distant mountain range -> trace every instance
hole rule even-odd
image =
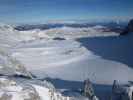
[[[122,32],[120,31],[124,29],[123,28],[127,25],[127,22],[96,22],[98,23],[94,22],[96,23],[54,23],[40,24],[27,24],[19,25],[15,26],[15,29],[19,31],[23,31],[37,29],[44,30],[54,28],[60,28],[65,26],[66,27],[78,28],[82,28],[93,27],[97,25],[104,26],[107,28],[108,28],[108,30],[116,32]]]

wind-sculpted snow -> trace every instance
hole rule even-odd
[[[28,42],[23,44],[21,44],[13,50],[13,52],[12,56],[21,61],[22,61],[25,66],[27,66],[27,69],[30,71],[34,73],[35,70],[35,75],[38,75],[40,73],[44,73],[39,70],[42,69],[43,69],[44,72],[46,68],[56,68],[70,64],[74,62],[76,63],[79,62],[84,59],[88,58],[93,59],[97,57],[98,56],[94,56],[92,52],[90,52],[86,49],[79,43],[72,40],[61,40],[63,41],[55,40],[51,40],[47,41],[43,40],[40,41],[41,40],[28,43],[30,42]],[[44,74],[40,76],[44,77]],[[32,63],[32,67],[31,65]],[[37,74],[36,72],[37,70]],[[32,68],[32,71],[31,70]]]
[[[29,42],[21,44],[12,51],[14,53],[11,55],[23,63],[29,71],[33,73],[38,77],[42,78],[46,77],[59,78],[65,80],[78,81],[82,81],[89,77],[94,83],[105,84],[112,84],[114,80],[119,80],[121,84],[122,83],[127,83],[128,81],[133,79],[131,76],[132,76],[132,74],[133,70],[126,65],[118,62],[106,60],[96,55],[82,46],[81,44],[75,41],[71,40],[61,40],[63,41],[55,40],[51,40],[48,41],[42,40],[37,41]]]

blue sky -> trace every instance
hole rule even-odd
[[[46,21],[53,20],[91,20],[100,20],[107,19],[105,20],[116,19],[120,19],[127,20],[131,18],[133,18],[133,0],[0,0],[0,22],[15,23],[42,23]]]

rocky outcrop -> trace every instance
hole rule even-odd
[[[110,100],[133,100],[133,86],[132,82],[128,82],[130,83],[125,85],[119,84],[117,80],[114,80],[114,83],[112,87],[112,94]]]
[[[130,20],[127,26],[121,34],[121,35],[125,35],[129,33],[129,32],[133,32],[133,19],[131,20]]]
[[[15,81],[4,78],[0,78],[0,100],[17,100],[18,98],[22,100],[41,100],[39,95],[37,91],[36,91],[32,85],[23,85],[25,84],[21,85],[16,83]]]
[[[83,92],[84,96],[88,97],[89,100],[98,100],[98,99],[95,94],[93,88],[91,81],[88,79],[84,81],[84,88]]]
[[[20,81],[20,79],[16,78],[9,79],[12,77],[8,77],[4,76],[6,77],[2,76],[4,77],[0,77],[0,100],[81,100],[81,99],[79,99],[72,97],[65,96],[61,94],[61,93],[56,90],[52,84],[46,81],[41,81],[33,79],[29,80],[23,78],[23,81]],[[82,100],[86,100],[87,99],[83,99]]]

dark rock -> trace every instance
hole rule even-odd
[[[133,32],[133,19],[131,20],[130,20],[127,26],[121,34],[121,35],[125,35],[129,33],[129,32]]]
[[[128,27],[129,32],[133,32],[133,19],[129,22]]]
[[[88,79],[84,81],[84,96],[85,96],[91,99],[94,95],[94,92],[92,84],[89,79]]]
[[[112,93],[117,94],[115,93],[120,93],[122,91],[119,91],[120,86],[119,85],[118,81],[116,80],[115,79],[112,87]]]
[[[65,38],[58,37],[54,37],[56,38],[53,38],[53,40],[65,40]]]

